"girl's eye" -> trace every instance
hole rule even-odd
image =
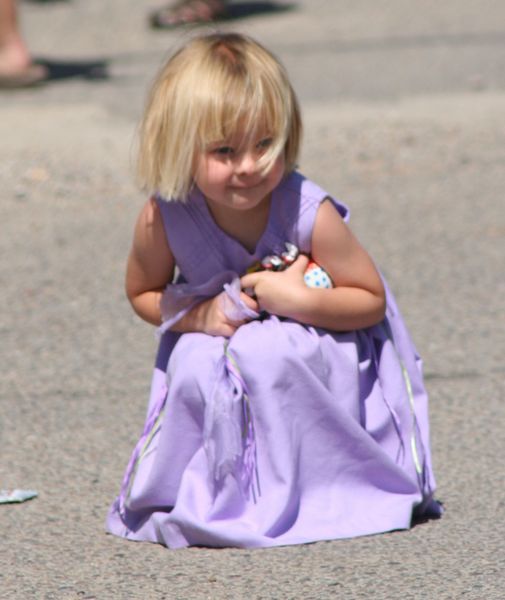
[[[264,138],[258,142],[257,147],[260,150],[265,150],[272,145],[273,141],[273,139],[271,138]]]
[[[229,146],[219,146],[221,147],[214,148],[213,153],[222,156],[228,156],[232,154],[233,154],[233,148]]]

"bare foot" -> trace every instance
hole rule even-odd
[[[179,0],[160,9],[154,12],[150,17],[151,26],[157,28],[170,28],[190,24],[208,23],[213,21],[226,19],[228,15],[226,0]]]
[[[43,65],[37,64],[33,62],[24,44],[15,41],[4,48],[0,48],[0,89],[26,87],[36,85],[44,82],[48,76],[48,69]]]

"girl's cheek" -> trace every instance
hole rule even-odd
[[[192,171],[194,177],[197,177],[199,173],[205,173],[207,170],[207,158],[205,154],[200,152],[197,152],[193,160]]]

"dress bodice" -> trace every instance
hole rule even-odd
[[[161,212],[168,241],[183,280],[193,285],[204,284],[211,276],[224,271],[231,271],[241,275],[254,263],[269,254],[278,254],[284,251],[285,242],[294,243],[302,252],[310,253],[312,230],[318,206],[324,198],[330,198],[326,192],[296,171],[285,177],[281,183],[273,191],[267,224],[253,252],[249,252],[241,243],[227,234],[216,224],[200,191],[195,187],[185,201],[168,202],[161,198],[157,198]],[[347,207],[331,198],[342,217],[347,221],[349,213]]]

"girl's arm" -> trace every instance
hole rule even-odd
[[[261,309],[277,315],[290,318],[306,324],[338,331],[347,331],[371,326],[381,321],[385,313],[385,294],[381,279],[371,259],[346,225],[330,200],[326,200],[319,206],[312,235],[312,259],[327,271],[331,277],[335,287],[331,289],[308,288],[302,278],[308,262],[308,258],[302,256],[287,270],[280,272],[261,272],[245,275],[241,281],[243,288],[252,287]]]
[[[144,320],[154,325],[160,325],[162,321],[160,302],[166,285],[172,281],[175,267],[175,261],[167,240],[159,207],[152,197],[146,203],[137,219],[132,246],[128,259],[125,285],[127,297],[136,313]],[[232,321],[223,314],[221,298],[217,296],[196,305],[170,328],[178,332],[203,332],[213,335],[231,336],[244,321]],[[243,293],[242,298],[253,311],[258,308],[257,303]]]
[[[174,259],[168,244],[159,208],[154,198],[150,198],[144,206],[136,222],[133,241],[128,259],[125,284],[126,294],[135,312],[144,320],[154,325],[161,325],[160,299],[167,284],[172,281],[175,265]]]

